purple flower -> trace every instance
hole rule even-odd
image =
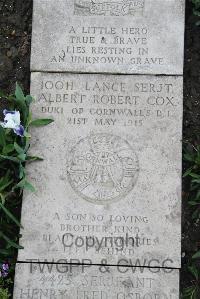
[[[4,278],[8,276],[9,272],[9,267],[8,263],[3,263],[0,268],[0,277],[3,277]]]
[[[2,268],[4,271],[8,271],[9,269],[9,265],[7,263],[2,265]]]
[[[22,137],[24,136],[24,127],[21,125],[20,125],[14,129],[15,134]]]
[[[19,136],[23,137],[24,135],[24,128],[20,123],[20,112],[18,111],[11,111],[5,110],[3,111],[4,117],[4,122],[0,122],[0,125],[4,128],[6,128],[13,129],[14,133]]]

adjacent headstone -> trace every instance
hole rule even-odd
[[[65,259],[68,263],[70,259],[87,260],[100,264],[105,259],[110,264],[162,267],[181,267],[181,147],[182,125],[182,77],[106,75],[84,74],[66,74],[32,73],[31,93],[36,99],[33,108],[33,117],[52,117],[56,121],[48,127],[32,130],[32,150],[34,154],[44,157],[44,161],[35,163],[27,167],[29,178],[34,184],[37,190],[35,194],[24,194],[22,221],[23,226],[21,244],[25,249],[19,251],[18,261],[33,259],[42,262],[56,262],[60,259]]]
[[[91,0],[34,0],[33,28],[32,47],[32,60],[31,67],[32,71],[81,72],[85,73],[89,72],[96,73],[118,73],[131,74],[135,73],[142,74],[183,74],[183,68],[184,15],[184,0]]]
[[[15,284],[14,299],[27,299],[31,298],[38,299],[50,299],[54,298],[59,299],[158,299],[179,299],[179,270],[154,269],[126,268],[107,267],[107,268],[95,266],[58,265],[52,264],[47,265],[35,264],[18,264],[16,268],[16,277]]]

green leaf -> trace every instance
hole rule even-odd
[[[17,188],[26,189],[32,192],[35,192],[36,191],[33,185],[26,180],[27,179],[23,179],[13,188],[15,189]]]
[[[26,127],[27,129],[30,124],[32,120],[32,114],[33,113],[29,112],[26,123]]]
[[[188,204],[192,206],[199,205],[200,203],[199,203],[195,201],[189,201]]]
[[[31,95],[27,95],[25,98],[25,100],[28,106],[32,103],[34,99],[33,98]]]
[[[10,170],[8,170],[4,176],[0,178],[0,192],[4,191],[11,183],[12,185],[13,180],[10,174]],[[2,200],[4,197],[1,193],[0,196]]]
[[[12,144],[8,144],[4,146],[3,151],[2,150],[3,155],[6,155],[10,153],[14,150],[14,145]]]
[[[193,179],[192,182],[193,184],[197,183],[195,184],[200,184],[200,178],[198,179]]]
[[[40,157],[34,156],[27,156],[26,161],[28,162],[39,161],[43,161],[44,159]]]
[[[6,141],[5,132],[4,128],[0,125],[0,144],[3,148],[6,144]]]
[[[199,175],[195,173],[190,173],[190,176],[193,178],[200,179],[200,175]]]
[[[1,180],[0,183],[0,192],[4,191],[9,185],[13,183],[13,179],[7,180],[4,178],[2,178],[6,180]]]
[[[30,138],[28,137],[26,137],[25,142],[25,152],[27,152],[29,150],[30,146]]]
[[[32,121],[31,120],[30,126],[34,126],[38,127],[41,126],[45,126],[55,121],[52,119],[36,119]]]
[[[0,158],[7,160],[14,161],[12,162],[19,163],[20,162],[19,159],[18,159],[15,157],[3,155],[0,155]]]
[[[200,251],[199,251],[193,255],[192,258],[195,259],[199,259],[200,257]]]
[[[0,232],[0,237],[2,237],[10,246],[15,248],[18,249],[22,249],[24,248],[8,238],[1,230]]]
[[[20,188],[23,189],[25,184],[25,179],[22,179],[20,182],[13,187],[13,190]]]
[[[21,111],[23,113],[24,123],[26,123],[26,119],[28,114],[28,109],[26,103],[24,94],[21,88],[18,84],[19,83],[16,83],[16,87],[15,94],[16,99],[15,100],[17,104],[18,104]]]
[[[183,294],[186,296],[190,295],[193,291],[195,287],[193,285],[192,287],[188,287],[183,290]]]
[[[16,136],[15,137],[17,136],[13,134],[13,129],[7,128],[5,128],[6,139],[6,143],[11,142],[13,143],[14,142],[14,138],[12,137]]]
[[[189,269],[189,270],[195,278],[197,281],[199,277],[199,274],[197,268],[193,265],[187,268]]]
[[[16,87],[15,94],[17,100],[21,102],[25,102],[25,97],[23,92],[21,88],[18,83],[16,83]]]
[[[24,133],[24,137],[29,138],[31,138],[31,136],[26,130]]]
[[[25,162],[26,158],[26,154],[24,153],[22,153],[17,156],[17,157],[20,161]]]
[[[192,162],[194,161],[194,156],[189,154],[190,153],[186,153],[186,155],[185,153],[183,157],[184,159],[184,160]]]
[[[21,163],[20,165],[19,177],[20,179],[24,178],[25,174],[25,169],[22,165]]]
[[[11,220],[16,223],[16,225],[22,228],[22,226],[12,213],[0,202],[0,207]]]
[[[15,142],[14,143],[14,147],[18,154],[20,154],[24,153],[24,149],[21,147]]]
[[[0,99],[1,97],[6,98],[6,96],[2,90],[0,90]]]
[[[30,182],[26,181],[25,182],[24,189],[29,190],[31,192],[35,192],[36,190],[32,184]]]
[[[5,255],[9,255],[9,250],[4,249],[0,249],[0,254]]]
[[[193,167],[192,167],[188,169],[187,169],[185,173],[183,174],[183,178],[189,175],[190,175],[190,174],[193,169]]]
[[[183,298],[186,299],[197,299],[196,295],[195,297],[196,290],[196,286],[192,286],[192,287],[185,288],[183,291]]]

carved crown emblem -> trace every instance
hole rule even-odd
[[[74,14],[77,15],[110,15],[117,16],[130,15],[143,14],[143,12],[145,5],[145,0],[75,0],[74,9]]]

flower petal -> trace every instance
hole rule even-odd
[[[16,123],[14,122],[12,118],[8,118],[10,119],[5,119],[4,126],[4,128],[8,128],[13,129],[17,127]]]
[[[4,108],[3,113],[5,117],[7,114],[15,114],[17,112],[15,111],[11,111],[5,109]]]
[[[8,271],[9,269],[9,265],[4,263],[2,266],[2,268],[4,271]]]
[[[20,124],[20,115],[19,111],[7,111],[5,115],[4,122],[5,123],[7,128],[11,128],[14,129],[14,128],[19,126]]]
[[[6,116],[9,111],[5,109],[3,111],[4,116]]]
[[[14,128],[14,131],[16,135],[23,137],[24,135],[24,127],[22,125],[18,125],[20,126]]]
[[[20,125],[20,112],[19,111],[15,111],[14,117],[16,124]]]
[[[0,126],[4,128],[5,128],[5,123],[4,122],[0,122]]]

